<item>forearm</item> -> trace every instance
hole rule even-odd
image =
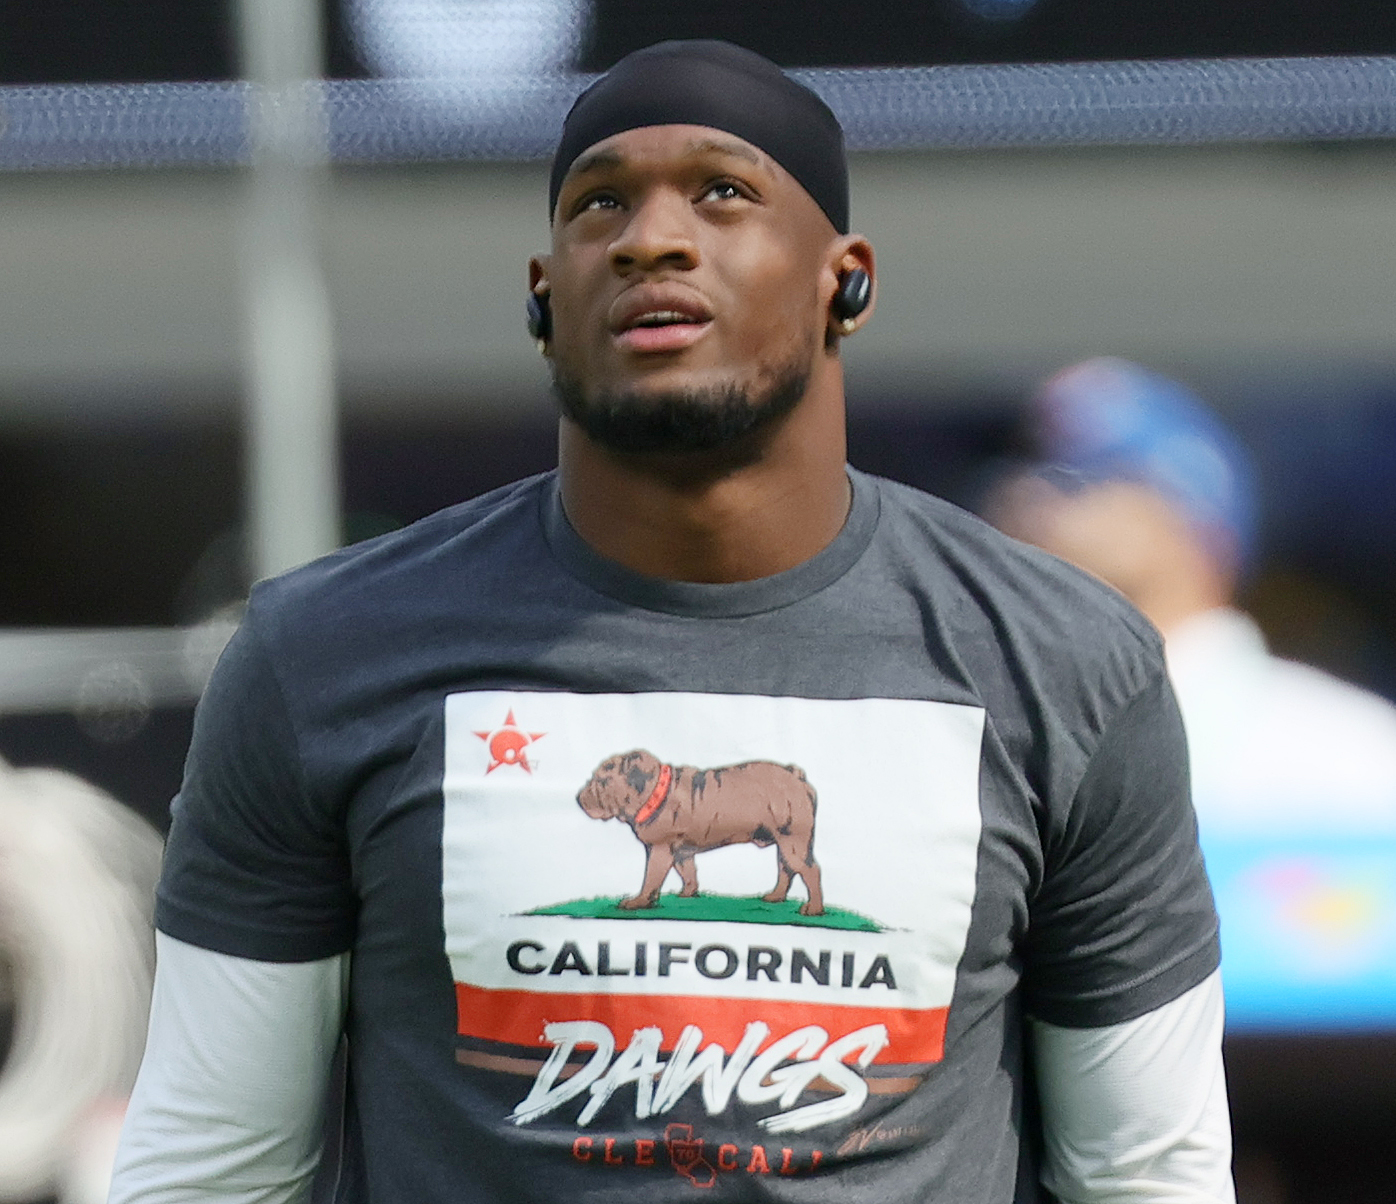
[[[307,1194],[319,1158],[326,1079],[341,1029],[347,981],[348,955],[305,963],[270,963],[226,956],[157,934],[157,968],[147,1047],[121,1137],[109,1204],[183,1204],[216,1200],[223,1204],[293,1204]]]
[[[1233,1204],[1230,1122],[1221,1052],[1223,1005],[1219,974],[1214,975],[1172,1002],[1129,1022],[1102,1028],[1074,1029],[1032,1021],[1045,1141],[1043,1182],[1065,1204]]]

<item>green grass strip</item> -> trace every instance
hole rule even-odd
[[[674,894],[662,894],[653,908],[626,910],[619,907],[620,896],[581,899],[538,908],[526,913],[532,915],[563,915],[579,918],[636,920],[659,919],[704,922],[730,922],[775,925],[787,925],[857,931],[877,932],[883,930],[876,922],[855,912],[830,906],[819,916],[805,916],[798,913],[802,900],[790,899],[780,903],[768,903],[759,898],[701,894],[687,898]]]

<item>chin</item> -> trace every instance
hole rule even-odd
[[[721,372],[665,372],[608,385],[571,379],[555,364],[554,391],[564,415],[578,425],[595,442],[625,453],[709,451],[740,443],[759,430],[774,423],[793,410],[803,396],[809,380],[808,364],[794,361],[784,369],[759,376],[754,383]]]
[[[728,373],[682,371],[664,371],[607,383],[587,392],[594,396],[628,397],[638,402],[653,401],[657,402],[680,396],[696,398],[749,392],[751,388],[750,380]]]

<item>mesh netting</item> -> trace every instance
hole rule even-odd
[[[1391,138],[1396,135],[1396,57],[1211,60],[804,71],[797,73],[825,97],[843,121],[852,150],[1212,143],[1255,141]],[[247,161],[249,87],[238,83],[0,87],[0,169],[232,164]],[[324,85],[332,157],[343,162],[537,158],[550,154],[570,101],[590,77],[562,76],[488,82],[403,80],[336,81]]]

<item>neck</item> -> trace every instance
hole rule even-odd
[[[1222,549],[1170,511],[1163,516],[1171,521],[1159,522],[1152,531],[1144,530],[1137,533],[1149,555],[1132,579],[1121,583],[1120,588],[1165,636],[1194,616],[1229,604],[1235,595],[1236,577],[1233,567],[1234,556],[1229,549]]]
[[[846,520],[851,494],[847,478],[842,380],[835,360],[831,377],[812,381],[810,390],[791,413],[737,445],[700,453],[624,454],[593,443],[579,427],[564,418],[560,426],[559,469],[563,507],[575,531],[601,555],[645,575],[680,581],[726,583],[757,579],[793,568],[816,555],[836,537]]]
[[[1166,637],[1194,616],[1232,604],[1234,589],[1230,575],[1210,564],[1205,571],[1191,577],[1157,581],[1151,588],[1140,591],[1141,596],[1131,599]]]

